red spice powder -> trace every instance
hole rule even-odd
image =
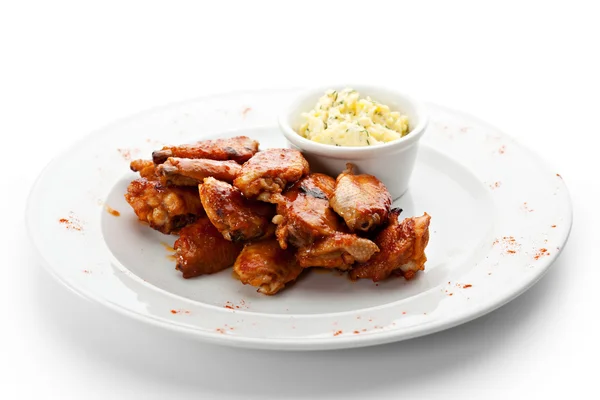
[[[558,226],[556,225],[551,225],[551,228],[555,228]]]
[[[176,310],[172,309],[171,312],[172,314],[176,314],[179,312]]]
[[[339,331],[335,331],[333,335],[334,336],[338,336],[342,334],[343,333],[342,330],[337,330]]]
[[[141,151],[138,149],[134,149],[118,148],[117,150],[123,158],[123,159],[127,161],[131,161],[133,159],[134,155],[136,155]]]
[[[82,231],[83,227],[81,221],[72,214],[74,213],[70,213],[68,218],[61,218],[58,220],[60,224],[62,224],[69,230]]]
[[[216,330],[215,328],[216,332],[221,333],[219,334],[224,334],[225,332],[226,331],[222,328],[216,328]]]
[[[361,332],[357,330],[355,330],[354,329],[353,334],[358,334]]]
[[[537,260],[544,256],[550,255],[550,254],[546,248],[540,248],[536,253],[534,257],[535,260]]]
[[[500,187],[501,186],[501,182],[499,181],[497,181],[489,185],[492,190],[493,190]]]
[[[558,173],[556,173],[556,176],[562,179],[562,176]]]
[[[470,284],[466,284],[461,287],[465,288],[470,288],[473,286]]]
[[[529,212],[533,212],[534,210],[528,207],[527,202],[524,202],[522,207],[525,211]]]

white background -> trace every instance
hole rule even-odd
[[[2,222],[0,293],[2,316],[0,335],[0,397],[4,399],[37,398],[83,399],[240,398],[395,398],[470,399],[539,398],[557,395],[572,398],[598,398],[599,315],[598,204],[600,77],[598,11],[580,2],[374,2],[272,2],[112,1],[92,2],[74,1],[0,2],[0,132],[4,170],[0,194]],[[24,202],[35,177],[52,157],[74,141],[116,119],[153,106],[208,94],[236,90],[325,84],[347,80],[392,85],[431,101],[474,114],[507,132],[549,160],[565,179],[574,201],[574,224],[570,242],[550,271],[536,286],[510,304],[474,322],[437,334],[400,343],[356,350],[313,353],[260,352],[208,346],[131,320],[83,300],[56,283],[35,260],[23,227]]]

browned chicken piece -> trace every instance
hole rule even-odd
[[[152,181],[142,178],[131,182],[128,187],[128,191],[125,195],[127,202],[131,205],[139,220],[147,223],[153,228],[163,233],[167,234],[175,232],[194,221],[200,216],[205,214],[199,197],[197,188],[166,187],[157,181]]]
[[[247,161],[258,151],[259,143],[245,136],[232,137],[234,138],[208,140],[200,141],[196,143],[177,146],[165,146],[163,149],[152,152],[153,160],[155,164],[160,164],[166,161],[170,157],[174,157],[198,159],[227,160],[232,160],[241,164]]]
[[[340,223],[339,218],[331,208],[328,200],[332,196],[335,183],[334,179],[324,174],[314,173],[306,176],[285,191],[278,201],[277,210],[278,215],[273,218],[273,222],[277,224],[276,235],[280,245],[284,250],[290,244],[299,247],[310,245],[315,239],[331,234],[340,229]]]
[[[351,231],[362,231],[367,232],[373,230],[378,226],[387,223],[389,211],[392,201],[390,193],[382,182],[374,176],[366,174],[354,175],[355,166],[348,162],[347,169],[338,176],[336,180],[336,184],[333,196],[330,202],[332,207],[344,220]]]
[[[201,275],[215,273],[232,266],[242,249],[242,245],[225,240],[218,231],[205,216],[194,223],[183,228],[180,232],[180,236],[175,242],[174,246],[177,261],[176,268],[182,272],[184,278],[190,278]]]
[[[273,194],[281,193],[285,188],[288,183],[294,183],[309,172],[309,165],[300,152],[292,149],[269,149],[256,154],[242,166],[242,170],[234,181],[234,185],[248,198],[255,198],[262,201],[271,202],[271,198]]]
[[[286,284],[295,280],[299,276],[303,269],[297,262],[294,253],[291,249],[285,250],[280,248],[278,243],[274,238],[246,244],[234,264],[234,271],[240,279],[242,283],[258,287],[258,292],[269,295],[272,295],[283,289]]]
[[[216,179],[227,182],[232,182],[241,169],[240,164],[230,160],[222,161],[207,159],[193,159],[173,157],[169,157],[163,164],[156,166],[157,173],[169,184],[181,186],[196,186],[203,182],[204,178],[209,177],[213,177]]]
[[[398,218],[401,210],[395,209],[391,211],[389,225],[376,236],[375,243],[380,247],[380,252],[367,261],[354,267],[350,273],[352,279],[370,278],[375,282],[386,279],[393,272],[401,275],[408,280],[413,278],[418,270],[423,270],[427,259],[424,251],[429,239],[429,231],[430,217],[426,212],[423,216],[407,218],[400,222]]]
[[[131,161],[130,165],[130,169],[135,172],[138,172],[141,177],[150,180],[157,180],[160,178],[156,172],[156,167],[152,160],[147,160],[139,159]]]
[[[350,234],[337,232],[332,235],[320,239],[309,246],[300,248],[297,254],[298,263],[303,267],[313,267],[336,268],[342,270],[349,270],[355,262],[364,262],[370,259],[379,249],[377,245],[368,239],[359,237],[354,234]]]
[[[275,226],[270,222],[275,212],[275,207],[271,204],[246,199],[239,190],[228,183],[210,177],[205,179],[203,184],[199,185],[200,199],[210,220],[225,239],[235,242],[267,237],[274,233]]]

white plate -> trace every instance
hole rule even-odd
[[[119,122],[90,135],[53,161],[43,172],[31,192],[26,218],[30,237],[49,271],[60,281],[79,294],[132,317],[202,339],[226,345],[274,349],[328,349],[364,346],[402,340],[446,329],[481,316],[510,301],[535,283],[547,270],[567,240],[572,220],[570,198],[561,177],[535,155],[499,131],[476,119],[438,106],[428,105],[432,123],[424,137],[409,191],[394,204],[404,209],[403,216],[414,216],[426,211],[433,217],[426,270],[410,283],[398,277],[378,284],[365,280],[354,283],[338,273],[309,273],[277,296],[263,296],[231,277],[231,270],[184,281],[162,243],[172,245],[176,237],[163,235],[139,223],[123,197],[128,182],[136,176],[127,169],[130,157],[146,157],[162,145],[243,134],[259,140],[262,148],[287,146],[275,123],[278,110],[296,91],[263,91],[210,97],[156,109]],[[108,205],[122,214],[117,218],[106,211]]]

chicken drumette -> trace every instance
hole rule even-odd
[[[274,238],[265,240],[246,244],[234,264],[234,271],[240,279],[242,283],[258,287],[258,292],[269,295],[272,295],[283,289],[286,284],[295,280],[304,269],[297,262],[294,253],[291,249],[281,249],[278,243]]]
[[[272,221],[278,225],[276,235],[281,247],[285,249],[290,244],[299,247],[310,245],[317,238],[332,234],[340,228],[340,222],[338,217],[330,207],[329,200],[333,193],[335,182],[333,178],[323,174],[314,173],[308,175],[297,182],[278,197],[277,215]]]
[[[163,149],[152,152],[153,160],[155,164],[160,164],[166,161],[170,157],[174,157],[198,159],[227,160],[233,160],[239,163],[247,162],[258,150],[259,143],[245,136],[232,137],[234,138],[224,139],[205,140],[196,143],[177,146],[165,146]]]
[[[188,186],[196,186],[203,182],[204,178],[210,177],[227,182],[232,182],[241,169],[240,164],[230,160],[222,161],[207,159],[193,159],[173,157],[169,157],[163,164],[156,166],[156,173],[169,184],[173,185]]]
[[[157,181],[152,181],[142,178],[131,182],[128,187],[128,191],[125,195],[126,200],[130,204],[140,221],[146,222],[153,228],[163,233],[168,234],[177,231],[183,227],[195,221],[200,216],[205,214],[199,197],[197,188],[189,188],[167,187]]]
[[[348,163],[345,171],[337,177],[336,182],[335,190],[330,202],[332,207],[344,220],[351,231],[361,231],[368,232],[387,222],[389,210],[392,202],[391,196],[385,185],[374,176],[365,174],[355,175],[354,170],[355,168],[353,164]]]
[[[205,216],[192,224],[180,230],[180,236],[175,242],[174,246],[177,261],[176,268],[181,271],[184,278],[190,278],[201,275],[215,273],[233,265],[238,255],[242,249],[242,245],[224,239],[219,232]]]
[[[407,218],[400,222],[399,217],[401,210],[395,209],[390,212],[390,224],[377,235],[375,242],[381,250],[369,260],[354,267],[350,272],[350,278],[355,279],[368,278],[375,282],[385,279],[393,272],[397,273],[408,279],[413,278],[417,271],[422,270],[427,259],[424,251],[429,239],[429,229],[430,217],[426,212],[423,216]]]
[[[307,162],[299,151],[291,149],[269,149],[257,153],[241,167],[243,168],[234,181],[234,185],[248,198],[255,198],[262,201],[271,202],[276,202],[272,198],[274,194],[278,194],[283,191],[288,183],[293,183],[309,172],[309,166]]]
[[[228,183],[210,177],[205,179],[203,184],[199,185],[200,198],[210,220],[226,240],[237,242],[260,238],[264,238],[273,234],[275,227],[271,222],[276,208],[271,204],[246,199],[239,190]]]

